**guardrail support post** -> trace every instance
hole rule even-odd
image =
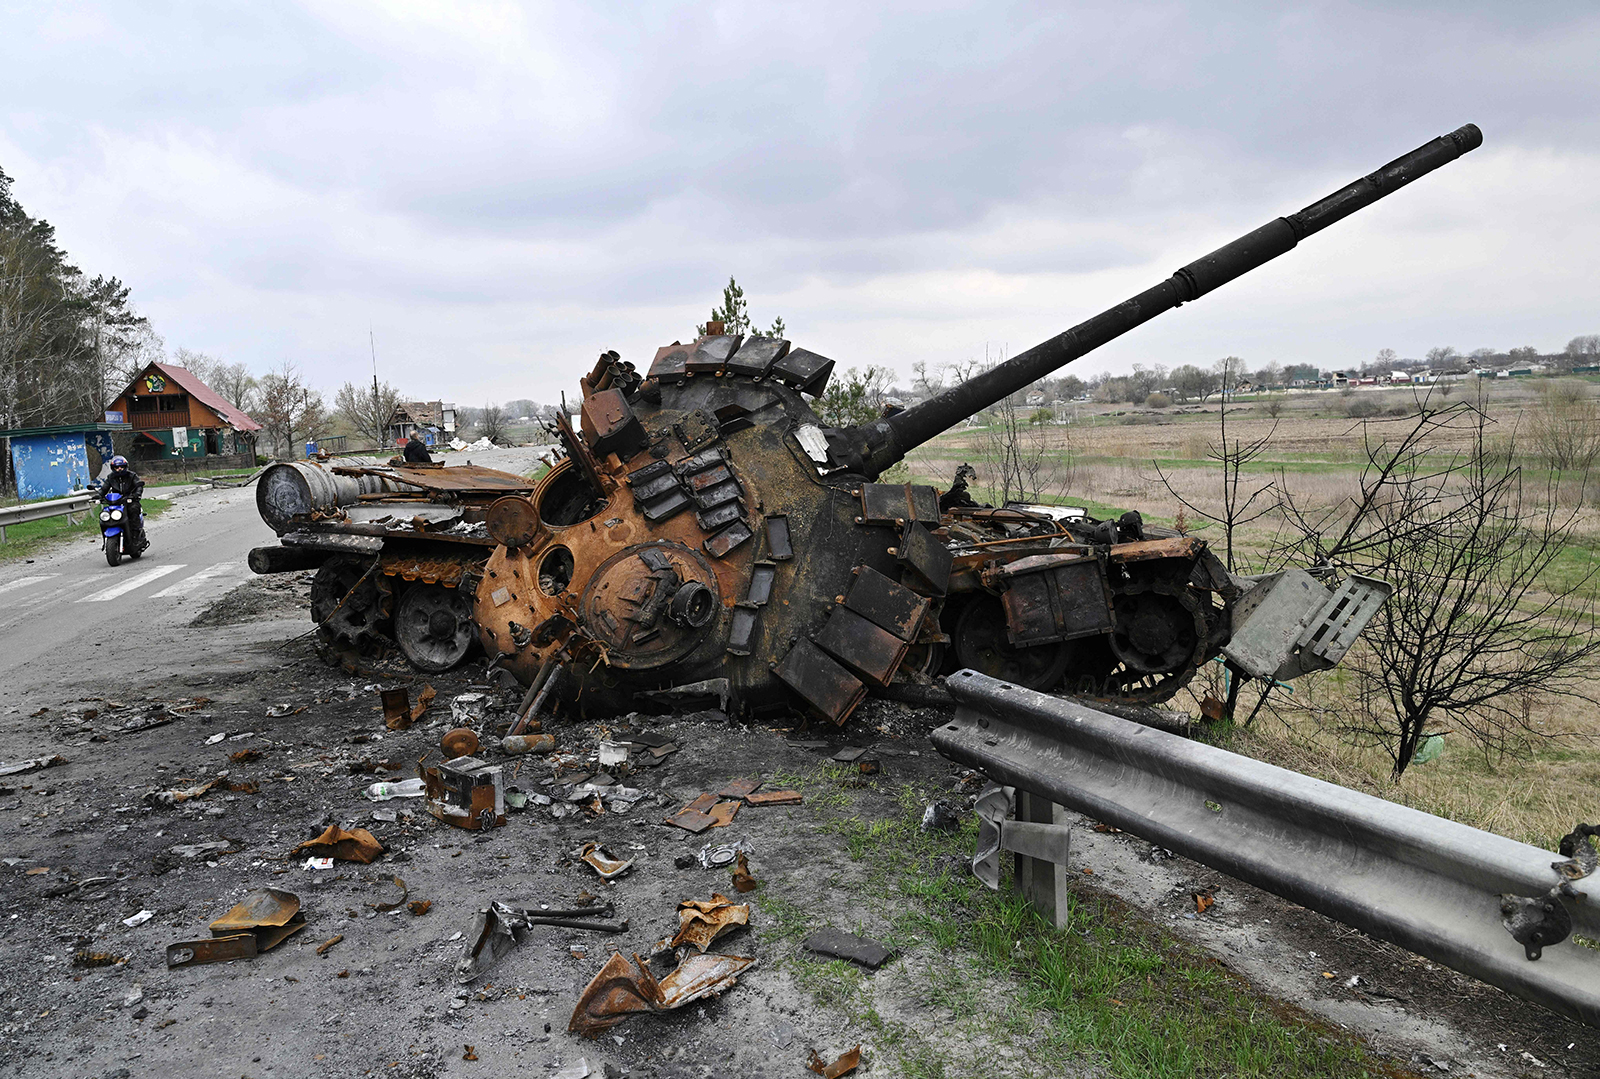
[[[1016,793],[1016,820],[1049,826],[1059,830],[1059,862],[1016,852],[1014,878],[1017,887],[1038,913],[1054,928],[1063,928],[1069,921],[1066,858],[1070,843],[1065,809],[1042,796],[1019,789]]]
[[[1041,916],[1057,929],[1065,926],[1069,917],[1066,867],[1070,849],[1070,827],[1066,822],[1066,809],[1042,796],[1011,787],[992,786],[980,794],[973,809],[979,820],[979,831],[972,863],[974,875],[992,890],[1000,887],[1000,851],[1007,850],[1014,854],[1013,884]]]

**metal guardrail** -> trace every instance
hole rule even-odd
[[[933,731],[932,742],[944,756],[987,773],[995,781],[1074,809],[1586,1024],[1600,1027],[1600,952],[1567,939],[1543,947],[1541,958],[1532,962],[1502,924],[1501,895],[1545,898],[1563,879],[1551,866],[1561,858],[1544,850],[965,670],[946,680],[960,707],[954,720]],[[1600,940],[1600,878],[1600,873],[1571,882],[1587,901],[1561,900],[1576,934]]]
[[[97,496],[89,491],[63,498],[0,508],[0,543],[6,542],[6,527],[62,515],[68,516],[70,524],[72,514],[83,512],[94,502]]]

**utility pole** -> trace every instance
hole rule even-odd
[[[374,425],[373,432],[375,436],[376,448],[381,451],[386,433],[386,425],[388,417],[379,415],[380,405],[380,396],[375,353],[375,340],[372,328],[369,323],[369,347],[371,351],[373,372],[373,408],[372,421]]]

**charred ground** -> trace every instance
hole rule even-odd
[[[731,724],[711,711],[557,726],[558,756],[503,759],[513,783],[564,805],[565,783],[584,774],[599,739],[647,730],[669,736],[681,749],[624,780],[647,795],[625,814],[530,807],[482,836],[436,823],[416,801],[370,802],[361,793],[371,783],[437,760],[453,697],[485,688],[502,702],[476,723],[486,742],[518,694],[481,685],[482,660],[432,680],[439,697],[416,728],[386,731],[375,688],[424,682],[392,662],[353,671],[327,665],[304,630],[303,592],[270,578],[241,587],[211,606],[196,622],[256,639],[133,686],[65,675],[51,699],[12,699],[0,713],[0,759],[61,755],[68,763],[0,780],[7,904],[0,937],[0,1076],[548,1074],[584,1058],[597,1075],[607,1066],[635,1076],[800,1076],[810,1047],[828,1059],[863,1042],[862,1075],[1412,1074],[1446,1061],[1454,1075],[1586,1075],[1600,1054],[1600,1036],[1135,839],[1077,822],[1075,921],[1066,933],[1047,932],[1012,899],[982,891],[964,871],[971,819],[952,835],[918,830],[924,804],[940,798],[961,812],[982,781],[934,755],[925,736],[942,714],[874,701],[841,730],[789,730]],[[669,1015],[634,1017],[592,1042],[565,1033],[575,1000],[613,948],[643,954],[676,926],[676,903],[718,892],[752,902],[751,925],[715,947],[761,960],[727,994]],[[589,894],[612,900],[631,928],[614,936],[542,927],[482,979],[459,987],[453,971],[474,913],[496,898],[521,906],[574,903]],[[310,926],[256,960],[168,971],[165,945],[198,936],[248,890],[265,885],[299,894]],[[802,806],[743,809],[730,827],[691,837],[661,819],[701,793],[753,774],[805,794]],[[308,871],[290,849],[333,823],[369,828],[389,849],[374,865]],[[805,952],[802,937],[825,924],[874,936],[898,954],[875,974]],[[759,890],[737,896],[726,872],[678,862],[705,844],[747,839]],[[570,853],[588,838],[637,863],[610,886]],[[147,793],[196,785],[224,773],[224,785],[177,807],[150,806]],[[393,877],[432,907],[422,916],[371,909],[398,897]],[[847,744],[883,765],[876,777],[826,763]],[[183,848],[221,841],[228,853],[188,854]],[[154,917],[130,929],[121,922],[145,909]]]

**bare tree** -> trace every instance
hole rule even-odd
[[[1568,370],[1577,365],[1592,365],[1600,363],[1600,334],[1589,334],[1574,337],[1567,344],[1564,351],[1564,367]]]
[[[179,347],[173,354],[173,362],[194,374],[226,400],[247,413],[254,406],[254,394],[259,382],[242,362],[229,363],[207,354]]]
[[[335,408],[362,437],[382,450],[388,442],[388,424],[393,415],[400,396],[397,390],[388,383],[378,384],[375,380],[372,386],[357,386],[349,382],[344,383],[336,394]]]
[[[1560,470],[1588,470],[1600,454],[1600,408],[1584,382],[1574,379],[1561,379],[1539,384],[1541,402],[1530,412],[1529,433],[1534,452],[1553,468]]]
[[[1246,481],[1245,474],[1248,466],[1264,453],[1276,431],[1277,422],[1262,438],[1247,441],[1237,438],[1230,441],[1227,430],[1228,398],[1225,392],[1221,400],[1217,441],[1208,444],[1206,456],[1221,466],[1221,498],[1223,507],[1220,514],[1203,509],[1180,494],[1157,462],[1152,462],[1162,483],[1185,511],[1223,526],[1226,562],[1230,572],[1236,567],[1235,537],[1239,529],[1265,516],[1274,509],[1274,501],[1270,496],[1275,488],[1274,481]],[[1224,388],[1234,385],[1242,375],[1237,374],[1238,358],[1229,356],[1218,363],[1218,373]]]
[[[984,479],[1001,502],[1037,503],[1064,492],[1069,485],[1072,471],[1072,455],[1066,427],[1058,430],[1046,422],[1034,422],[1033,413],[1025,415],[1022,409],[1002,405],[995,408],[980,443],[991,471]]]
[[[1220,375],[1215,371],[1203,369],[1191,364],[1186,364],[1175,369],[1172,373],[1173,386],[1185,399],[1194,398],[1203,402],[1218,389],[1221,383]]]
[[[248,413],[254,406],[258,381],[243,362],[232,363],[219,363],[213,373],[213,380],[210,385],[229,402]]]
[[[479,413],[475,425],[481,437],[487,438],[493,443],[502,443],[506,437],[507,417],[504,409],[498,404],[490,402],[485,404]]]
[[[1398,780],[1412,760],[1431,720],[1445,715],[1490,754],[1503,753],[1541,735],[1517,701],[1529,692],[1594,701],[1591,682],[1600,654],[1600,619],[1588,593],[1597,570],[1592,567],[1553,590],[1543,579],[1573,539],[1577,511],[1561,508],[1556,480],[1530,494],[1510,451],[1489,445],[1486,414],[1468,401],[1443,409],[1425,409],[1395,441],[1376,436],[1377,424],[1366,424],[1367,462],[1356,497],[1314,514],[1284,497],[1286,516],[1298,535],[1292,546],[1336,572],[1356,572],[1388,579],[1396,588],[1343,664],[1357,680],[1356,698],[1339,717],[1347,732],[1381,746],[1392,760],[1392,775]],[[1470,427],[1471,449],[1442,460],[1430,446],[1433,437]]]
[[[309,388],[297,367],[287,360],[260,379],[260,400],[257,416],[276,454],[281,457],[298,458],[301,443],[316,439],[326,425],[326,413],[320,393]]]

